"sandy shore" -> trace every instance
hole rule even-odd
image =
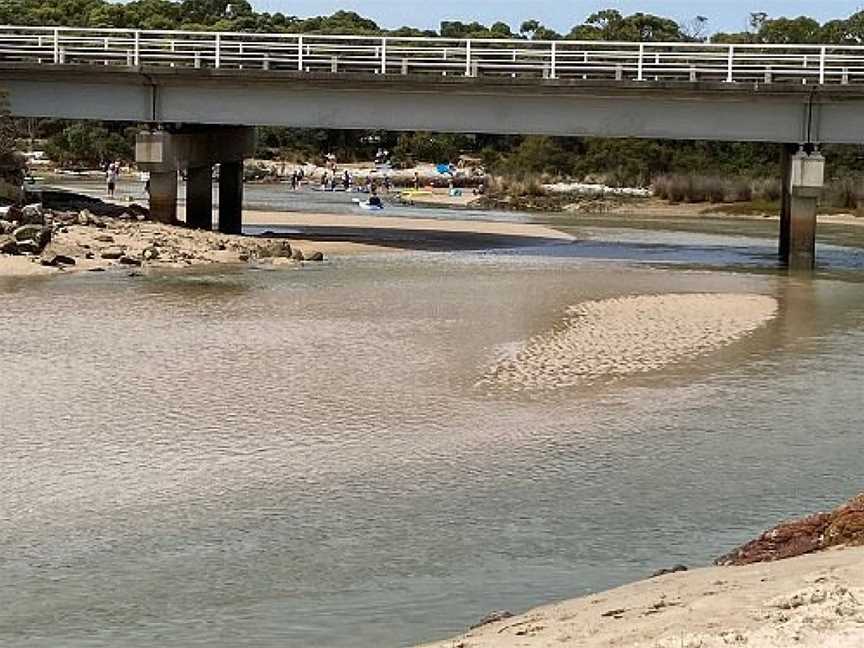
[[[850,648],[864,645],[864,547],[827,551],[779,562],[737,567],[713,567],[659,577],[595,595],[538,608],[530,612],[480,627],[458,638],[431,644],[427,648],[539,648],[543,647],[616,648],[728,648],[734,646],[757,648]]]
[[[569,308],[562,322],[552,330],[538,335],[524,343],[514,352],[503,358],[490,369],[480,384],[514,390],[552,390],[600,378],[612,378],[651,371],[683,359],[690,359],[718,349],[751,333],[772,319],[777,313],[777,301],[769,296],[741,294],[665,294],[632,296],[583,303]]]
[[[268,226],[310,228],[320,228],[325,227],[337,234],[343,229],[345,234],[350,230],[362,229],[384,233],[389,230],[407,232],[419,236],[427,232],[440,232],[454,234],[480,234],[493,236],[557,241],[564,242],[574,240],[572,236],[546,226],[526,223],[498,222],[474,220],[392,217],[384,215],[380,216],[333,214],[252,211],[244,213],[244,226]]]

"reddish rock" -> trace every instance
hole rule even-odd
[[[780,560],[810,553],[838,546],[853,546],[864,545],[864,492],[843,505],[829,513],[820,513],[796,520],[785,522],[764,533],[758,538],[745,544],[715,561],[717,565],[742,565]]]

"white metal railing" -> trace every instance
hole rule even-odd
[[[864,83],[864,47],[836,45],[732,45],[697,43],[648,43],[585,41],[540,41],[489,39],[462,39],[378,36],[331,36],[307,34],[267,34],[0,26],[0,61],[54,65],[94,65],[132,67],[210,68],[232,70],[278,70],[361,74],[452,76],[581,80],[660,81],[837,84]]]

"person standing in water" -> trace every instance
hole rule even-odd
[[[119,163],[112,162],[108,167],[106,174],[107,193],[108,197],[113,199],[115,197],[116,185],[118,179],[119,167]]]

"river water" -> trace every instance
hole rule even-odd
[[[111,273],[46,280],[0,280],[0,646],[182,646],[401,646],[456,634],[494,608],[517,610],[622,584],[676,563],[702,565],[781,518],[832,506],[861,489],[861,365],[864,360],[864,276],[857,230],[827,227],[815,278],[791,278],[776,270],[772,255],[775,224],[615,222],[597,218],[566,223],[578,243],[502,250],[347,257],[301,271],[267,269],[135,277]],[[489,390],[478,381],[505,348],[557,327],[568,306],[607,298],[673,293],[759,294],[777,299],[777,316],[766,325],[713,353],[613,381],[593,381],[545,392]]]

